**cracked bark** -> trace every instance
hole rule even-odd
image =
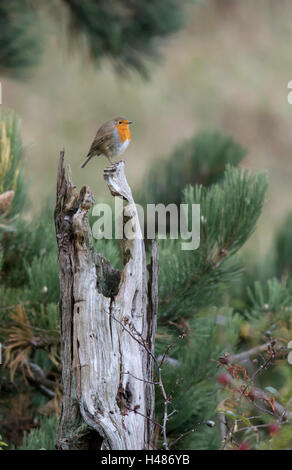
[[[70,170],[65,175],[63,150],[60,156],[58,171],[55,222],[60,264],[60,298],[59,305],[61,329],[63,400],[57,436],[57,449],[114,449],[123,450],[152,448],[153,437],[154,397],[153,374],[154,339],[156,328],[158,286],[158,253],[156,241],[152,243],[152,254],[147,283],[147,273],[145,249],[131,191],[124,173],[124,163],[120,162],[104,170],[104,177],[112,195],[122,197],[126,202],[123,212],[123,223],[131,224],[131,228],[138,236],[131,240],[123,239],[121,243],[124,261],[124,267],[122,272],[112,267],[102,254],[94,251],[87,213],[94,202],[92,191],[86,185],[79,193],[72,182]]]

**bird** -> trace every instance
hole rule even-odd
[[[103,155],[108,158],[110,164],[113,164],[112,158],[117,157],[124,153],[131,140],[131,134],[129,126],[133,122],[121,116],[118,116],[103,124],[98,130],[92,143],[88,153],[84,162],[82,163],[81,168],[84,168],[94,155],[98,156]]]

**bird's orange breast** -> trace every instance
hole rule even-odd
[[[129,141],[131,138],[131,133],[128,125],[127,124],[116,126],[120,137],[121,142],[125,142],[128,138]]]

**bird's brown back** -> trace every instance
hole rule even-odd
[[[108,146],[111,141],[114,128],[115,127],[113,121],[110,121],[105,123],[98,129],[89,151],[88,155],[96,153],[107,153],[107,150]]]

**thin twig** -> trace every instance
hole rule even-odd
[[[260,389],[254,386],[254,382],[258,375],[268,368],[273,362],[278,353],[283,349],[275,350],[276,340],[272,339],[270,342],[247,351],[238,355],[229,356],[227,363],[219,362],[228,371],[229,383],[232,387],[240,393],[238,404],[239,407],[243,397],[252,400],[254,406],[261,411],[269,414],[273,416],[281,416],[281,420],[287,419],[292,420],[292,412],[290,412],[277,402],[273,400],[272,411],[266,408],[262,408],[255,400],[260,400],[266,403],[270,403],[270,396]],[[234,362],[235,360],[240,361],[252,355],[259,354],[265,350],[269,354],[268,358],[264,360],[263,364],[255,371],[252,377],[248,379],[243,388],[239,389],[239,384],[229,372],[230,362]],[[228,432],[224,437],[222,441],[221,449],[224,449],[229,439],[232,439],[235,427],[235,421]],[[252,385],[251,393],[246,392]]]
[[[162,427],[161,424],[160,424],[154,420],[140,412],[137,409],[133,408],[135,409],[130,408],[125,405],[125,408],[130,411],[140,415],[146,419],[150,421],[154,424],[160,427]]]
[[[241,362],[244,361],[249,358],[267,350],[267,349],[270,344],[271,343],[266,343],[252,348],[248,350],[244,351],[240,353],[236,354],[230,356],[230,362],[235,363]]]
[[[153,385],[157,385],[160,383],[158,382],[148,381],[148,380],[141,378],[139,378],[135,376],[131,373],[129,371],[127,372],[121,372],[121,375],[129,375],[137,380],[141,381],[145,383],[149,383]]]
[[[170,448],[182,439],[186,437],[192,433],[197,431],[201,424],[207,424],[205,423],[207,422],[204,421],[196,423],[195,427],[194,427],[188,431],[182,434],[180,434],[180,436],[171,443],[170,442],[169,448]]]

